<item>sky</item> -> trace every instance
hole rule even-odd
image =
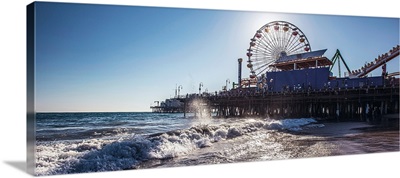
[[[269,22],[279,20],[288,21],[301,29],[307,37],[313,50],[329,49],[324,55],[330,59],[338,48],[351,69],[357,69],[381,54],[386,52],[399,43],[399,18],[358,17],[254,12],[145,7],[49,3],[37,3],[36,10],[35,76],[36,108],[37,112],[118,111],[150,111],[150,105],[154,105],[154,101],[159,101],[174,96],[176,86],[183,86],[179,94],[198,93],[199,83],[203,83],[202,91],[220,91],[228,79],[232,82],[237,82],[237,58],[246,59],[246,53],[250,40],[258,29]],[[388,72],[399,71],[399,56],[388,64]],[[249,76],[249,71],[243,63],[243,77]],[[371,75],[380,75],[380,68]],[[333,72],[337,75],[337,68]]]

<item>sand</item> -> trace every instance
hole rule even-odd
[[[362,122],[339,122],[335,123],[329,122],[331,123],[322,123],[326,126],[318,128],[311,128],[303,130],[300,134],[303,136],[310,136],[305,139],[298,142],[301,144],[307,143],[310,145],[314,145],[323,144],[332,146],[324,147],[325,151],[321,150],[318,151],[323,152],[329,156],[337,155],[360,154],[369,153],[392,152],[399,151],[399,128],[391,128],[372,125]],[[324,156],[322,155],[314,155],[317,156]]]
[[[223,140],[212,145],[211,147],[207,147],[195,150],[188,154],[177,157],[173,159],[155,159],[144,162],[134,168],[138,169],[160,167],[170,167],[196,165],[259,161],[306,158],[342,155],[348,155],[372,153],[389,152],[399,151],[399,132],[398,128],[383,128],[368,124],[364,122],[331,122],[329,123],[319,123],[310,125],[301,131],[278,131],[274,132],[263,130],[231,139]]]

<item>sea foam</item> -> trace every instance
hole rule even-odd
[[[311,118],[302,118],[298,119],[292,119],[274,120],[270,121],[267,125],[267,127],[268,129],[279,130],[300,131],[301,131],[303,126],[310,124],[316,123],[317,122],[315,119]]]
[[[145,135],[137,135],[125,136],[117,140],[107,139],[93,139],[81,141],[45,142],[37,142],[36,168],[36,174],[41,175],[64,174],[70,173],[93,172],[133,169],[137,167],[142,162],[153,159],[168,159],[188,154],[194,150],[213,146],[213,144],[222,140],[234,139],[261,129],[274,130],[287,130],[296,131],[301,130],[301,126],[317,122],[313,119],[306,118],[302,119],[266,120],[254,120],[250,119],[243,122],[238,123],[215,125],[200,125],[194,126],[188,129],[176,130],[168,132],[144,136]]]

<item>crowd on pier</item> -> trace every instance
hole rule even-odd
[[[387,76],[385,61],[400,51],[400,47],[398,44],[386,53],[380,55],[372,62],[365,64],[362,68],[351,72],[352,76],[356,76],[367,69],[375,65],[382,65],[383,69],[382,76],[368,77],[355,77],[337,78],[323,77],[329,75],[329,69],[327,68],[306,69],[302,70],[286,71],[282,71],[286,73],[273,73],[267,78],[265,74],[261,75],[261,77],[253,80],[242,80],[241,87],[236,86],[236,88],[228,89],[226,84],[222,91],[208,92],[201,92],[201,88],[199,86],[199,93],[186,94],[186,98],[205,97],[222,97],[263,96],[277,94],[292,94],[301,93],[338,91],[365,88],[365,89],[383,87],[394,87],[399,85],[399,79],[392,76]],[[288,80],[288,76],[297,76]],[[181,96],[183,99],[185,96]],[[282,82],[284,80],[287,82]]]
[[[387,57],[388,57],[397,52],[400,50],[400,46],[398,45],[394,47],[388,52],[378,56],[374,61],[367,63],[360,69],[355,70],[351,71],[352,76],[353,75],[357,75],[361,73],[366,71],[369,68],[377,64],[380,64],[381,61],[387,59]]]

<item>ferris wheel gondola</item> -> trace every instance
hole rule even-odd
[[[250,78],[255,78],[265,72],[273,70],[273,68],[269,65],[276,63],[280,58],[285,56],[307,52],[311,52],[311,47],[309,42],[307,38],[303,32],[299,28],[292,24],[288,22],[282,21],[275,21],[267,24],[261,27],[250,40],[250,45],[247,51],[248,62],[247,66],[250,70]]]

